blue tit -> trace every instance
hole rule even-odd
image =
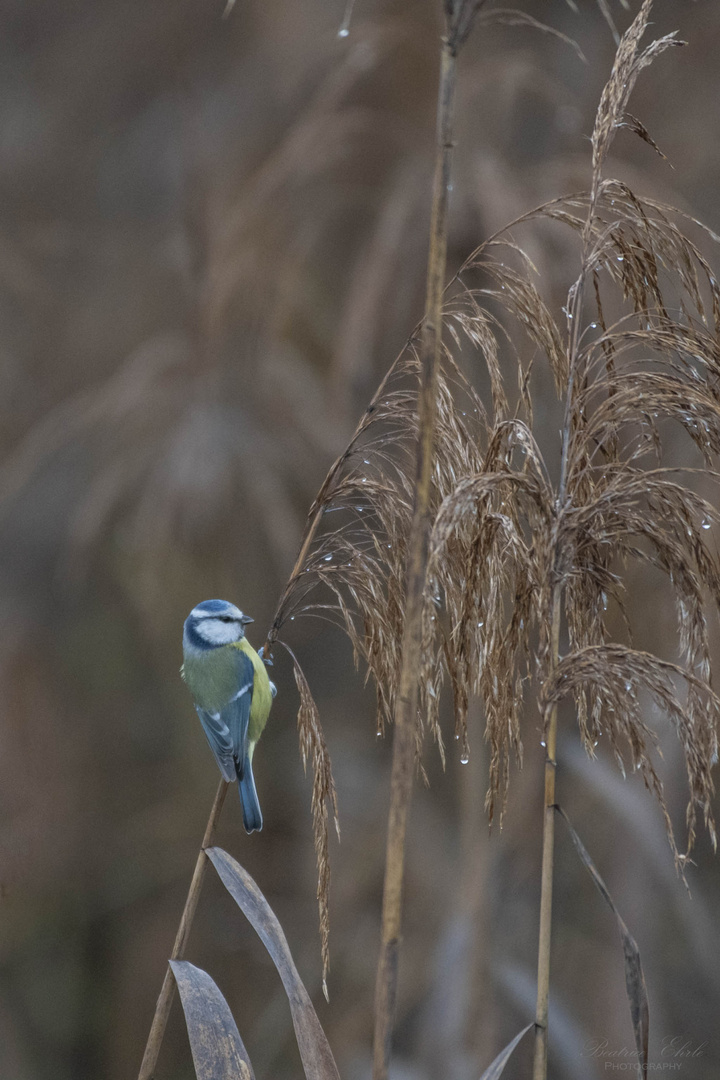
[[[232,604],[222,600],[206,600],[193,609],[184,624],[182,676],[192,693],[199,718],[224,779],[229,782],[238,780],[245,830],[249,833],[262,829],[263,822],[252,770],[252,761],[255,748],[265,726],[276,690],[269,679],[265,665],[245,637],[245,626],[254,621]]]

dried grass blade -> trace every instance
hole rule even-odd
[[[504,1070],[506,1064],[517,1046],[524,1036],[529,1031],[535,1026],[531,1023],[518,1033],[494,1060],[481,1076],[479,1080],[498,1080]]]
[[[250,1060],[227,1002],[214,981],[207,973],[188,962],[171,960],[170,964],[179,993],[185,1016],[196,1076],[200,1080],[256,1080]]]
[[[299,1051],[307,1080],[341,1080],[328,1042],[306,989],[297,971],[281,925],[254,880],[233,858],[220,848],[214,847],[207,850],[207,854],[223,883],[259,936],[277,968],[289,1001]]]
[[[642,1072],[647,1071],[649,1030],[649,1010],[647,992],[638,946],[619,913],[603,880],[579,837],[562,808],[557,803],[555,808],[565,822],[579,856],[592,878],[598,890],[610,907],[615,917],[622,941],[625,960],[625,976],[634,1034],[640,1064]]]

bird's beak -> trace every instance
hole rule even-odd
[[[242,624],[249,624],[254,622],[255,620],[252,618],[246,615],[242,615],[241,620]]]

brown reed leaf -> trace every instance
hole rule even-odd
[[[212,847],[205,851],[226,888],[261,939],[280,975],[289,1003],[299,1051],[307,1080],[339,1080],[339,1074],[328,1042],[306,989],[296,969],[286,938],[278,920],[254,880],[233,858],[220,848]]]
[[[185,961],[169,960],[178,989],[185,1016],[197,1080],[255,1080],[255,1075],[249,1058],[226,1000],[211,977],[204,971]]]
[[[560,806],[556,804],[555,809],[563,819],[569,831],[574,845],[583,864],[588,871],[596,887],[611,909],[614,914],[623,945],[626,987],[629,1003],[639,1063],[642,1071],[647,1071],[649,1034],[649,1010],[647,990],[638,946],[621,916],[604,881],[565,812]]]

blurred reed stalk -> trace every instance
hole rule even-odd
[[[406,614],[403,633],[399,685],[395,710],[391,786],[382,913],[381,945],[376,978],[373,1068],[373,1080],[387,1080],[397,991],[405,838],[415,762],[415,735],[421,646],[424,587],[428,562],[430,485],[437,407],[437,374],[440,356],[442,318],[441,305],[446,263],[448,191],[452,150],[451,140],[456,66],[456,57],[445,39],[442,49],[437,122],[436,155],[427,282],[426,310],[420,350],[421,380],[418,403],[419,423],[414,507],[407,562]]]
[[[427,575],[431,516],[431,485],[438,399],[438,376],[442,351],[443,303],[447,247],[447,222],[451,169],[457,56],[483,0],[445,0],[446,35],[442,41],[436,127],[435,161],[427,274],[426,304],[419,351],[420,383],[418,398],[418,431],[413,514],[407,554],[406,597],[398,688],[395,705],[391,785],[382,912],[381,943],[376,977],[373,1064],[373,1080],[387,1080],[397,995],[406,830],[416,755],[416,719],[418,710],[423,630],[424,593]]]

